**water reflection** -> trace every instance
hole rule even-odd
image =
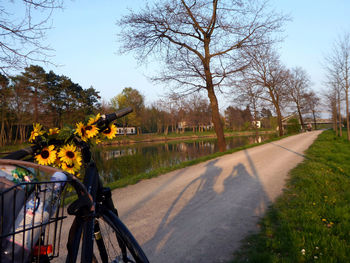
[[[132,155],[136,154],[136,148],[130,148],[126,149],[117,149],[103,152],[103,159],[106,160],[112,159],[128,155]]]
[[[94,155],[96,162],[102,177],[106,183],[114,181],[124,177],[134,176],[140,173],[147,172],[158,168],[172,166],[185,161],[190,160],[217,152],[218,148],[216,139],[201,139],[194,141],[188,141],[161,143],[135,144],[130,146],[106,147],[97,149]],[[255,136],[231,137],[226,139],[227,145],[227,149],[231,149],[246,145],[263,141],[271,137],[271,135],[267,135],[265,136]]]

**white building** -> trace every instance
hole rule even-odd
[[[121,135],[128,134],[126,135],[136,134],[136,127],[124,127],[126,128],[121,127],[117,127],[117,135]]]
[[[255,125],[256,128],[261,128],[261,121],[255,121],[257,122],[253,121],[252,122],[253,127]]]

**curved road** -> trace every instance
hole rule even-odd
[[[151,262],[168,262],[226,262],[232,258],[232,252],[239,247],[241,239],[252,231],[258,231],[257,222],[264,213],[267,207],[282,191],[289,171],[303,160],[303,152],[308,148],[321,132],[315,131],[293,136],[277,141],[221,157],[193,166],[168,173],[156,178],[141,181],[137,184],[113,191],[113,198],[116,203],[121,218],[135,236],[145,251]]]

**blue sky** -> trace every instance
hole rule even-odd
[[[154,73],[153,64],[138,66],[132,54],[123,56],[118,54],[117,31],[116,21],[123,15],[128,13],[128,8],[136,9],[140,6],[144,6],[145,1],[141,0],[124,1],[120,0],[108,0],[90,1],[76,0],[74,1],[64,1],[65,9],[55,12],[53,16],[53,28],[48,33],[47,42],[55,51],[52,61],[62,66],[57,67],[43,66],[47,71],[51,69],[56,73],[66,75],[84,88],[94,87],[104,99],[108,100],[122,91],[123,87],[132,87],[137,89],[146,97],[146,102],[150,103],[158,98],[167,90],[162,85],[154,86],[145,76]],[[294,20],[286,24],[285,30],[286,40],[279,45],[282,61],[289,67],[300,66],[307,70],[314,84],[313,88],[321,91],[324,72],[321,65],[324,55],[331,50],[332,43],[341,33],[350,32],[350,0],[271,0],[271,4],[275,9],[291,15]],[[220,96],[219,103],[221,110],[227,107],[231,103]]]
[[[316,90],[321,90],[323,85],[324,77],[324,71],[322,65],[325,55],[331,52],[334,41],[341,35],[346,32],[350,32],[350,1],[346,0],[335,0],[331,1],[327,0],[274,0],[273,3],[276,8],[291,15],[293,19],[291,22],[287,23],[285,32],[286,38],[284,42],[280,44],[281,47],[280,52],[282,60],[288,67],[300,66],[307,70],[314,84],[313,87]]]

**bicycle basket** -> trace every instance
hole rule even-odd
[[[15,262],[27,262],[34,261],[39,262],[45,259],[51,259],[59,256],[59,251],[63,219],[66,218],[64,211],[64,199],[66,195],[65,185],[68,181],[64,173],[57,169],[21,161],[9,160],[0,160],[0,196],[0,248],[1,254],[0,259],[0,263]],[[35,175],[31,180],[26,180],[16,184],[9,175],[9,170],[13,176],[15,169],[25,169]],[[44,181],[37,181],[42,178]]]

